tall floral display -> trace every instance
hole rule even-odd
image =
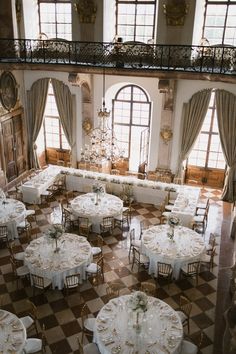
[[[98,182],[97,182],[93,184],[92,189],[92,190],[95,195],[95,205],[98,205],[99,197],[100,195],[104,194],[105,190],[104,191],[104,186]]]
[[[55,248],[54,253],[56,253],[60,251],[60,248],[58,246],[58,241],[60,237],[61,237],[64,232],[64,229],[62,225],[60,224],[54,224],[54,225],[50,227],[47,233],[48,237],[52,240],[55,240]]]

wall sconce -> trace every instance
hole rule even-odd
[[[160,136],[161,136],[165,144],[169,144],[167,143],[172,139],[173,133],[170,127],[168,126],[166,126],[162,128],[160,132]]]
[[[89,134],[90,130],[91,131],[93,127],[91,120],[88,118],[87,118],[83,121],[82,126],[86,134]]]
[[[75,10],[78,12],[80,23],[95,23],[96,18],[97,6],[95,5],[93,0],[77,0],[77,1],[75,4],[74,2]]]
[[[167,25],[172,26],[182,26],[184,25],[185,17],[188,12],[188,8],[190,7],[186,4],[185,0],[167,0],[167,4],[162,5],[164,9],[164,13],[166,16],[166,21]]]

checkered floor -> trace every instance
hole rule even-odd
[[[26,302],[28,298],[36,304],[38,309],[39,326],[45,325],[45,334],[47,343],[46,352],[59,354],[78,353],[77,337],[81,335],[81,323],[80,314],[82,306],[86,302],[93,316],[96,316],[98,312],[107,301],[106,290],[106,283],[118,279],[122,285],[121,295],[130,293],[134,289],[139,289],[140,282],[151,278],[145,269],[138,273],[135,266],[132,272],[127,256],[129,247],[126,230],[123,234],[117,228],[112,236],[104,236],[105,282],[97,286],[93,285],[89,280],[83,283],[80,288],[80,295],[76,292],[64,297],[63,291],[55,290],[49,290],[44,294],[38,293],[33,298],[31,285],[25,281],[19,285],[18,290],[9,261],[9,253],[3,244],[0,248],[0,293],[3,297],[3,308],[21,316],[27,307]],[[206,243],[211,231],[217,234],[217,254],[215,258],[213,271],[201,268],[198,286],[195,285],[195,280],[179,280],[170,284],[169,289],[166,283],[157,283],[157,296],[176,309],[178,309],[179,298],[182,293],[193,302],[190,325],[190,334],[195,343],[199,341],[201,331],[203,335],[200,354],[213,354],[214,322],[214,314],[215,310],[220,236],[220,228],[222,220],[222,203],[219,199],[220,191],[203,188],[201,196],[210,198],[209,220],[205,237]],[[59,201],[62,196],[57,196],[55,201],[38,206],[36,212],[37,218],[33,225],[32,237],[39,237],[47,229],[50,222],[60,221],[60,212]],[[153,205],[141,204],[133,204],[132,223],[131,227],[135,227],[137,237],[139,236],[141,220],[147,220],[150,225],[157,223],[157,210]],[[27,246],[26,240],[22,236],[19,241],[19,251]]]

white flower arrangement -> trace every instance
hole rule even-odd
[[[92,185],[92,189],[93,193],[100,194],[104,193],[104,189],[103,185],[98,182],[96,182]]]
[[[61,237],[64,232],[64,229],[62,225],[60,224],[55,224],[53,225],[49,228],[47,232],[47,236],[51,239],[57,240]]]
[[[136,291],[133,295],[132,294],[129,300],[129,305],[131,309],[135,312],[145,312],[147,311],[148,299],[147,295],[144,293],[140,291]]]

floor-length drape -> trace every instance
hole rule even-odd
[[[200,132],[209,104],[211,93],[211,89],[206,89],[198,92],[192,96],[188,103],[184,103],[183,107],[181,123],[180,144],[179,152],[178,169],[176,175],[181,178],[182,176],[183,161],[187,158]]]
[[[222,148],[227,165],[227,172],[224,186],[222,194],[222,200],[230,202],[236,201],[236,196],[234,196],[234,178],[236,170],[236,96],[233,94],[224,90],[216,90],[216,106],[218,122],[219,130],[219,134]]]
[[[72,97],[71,93],[67,85],[66,85],[61,81],[55,79],[51,79],[52,84],[54,92],[56,102],[60,118],[61,123],[66,137],[69,144],[71,148],[71,154],[74,155],[75,151],[75,141],[73,127],[74,126],[73,122],[73,118]]]
[[[27,118],[28,124],[28,138],[29,154],[30,168],[39,168],[39,161],[38,161],[36,144],[35,143],[39,133],[42,124],[45,107],[47,96],[48,90],[49,78],[44,78],[36,81],[32,86],[28,94],[28,114]]]

